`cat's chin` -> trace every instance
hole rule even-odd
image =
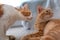
[[[57,40],[51,36],[45,35],[46,36],[42,36],[40,40]]]

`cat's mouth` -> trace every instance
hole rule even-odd
[[[27,19],[31,20],[33,17],[27,17]]]
[[[44,17],[46,19],[50,18],[50,15],[48,15]]]
[[[43,22],[45,22],[52,19],[52,16],[51,15],[47,15],[46,17],[45,15],[42,21]]]

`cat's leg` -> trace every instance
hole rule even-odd
[[[16,17],[14,16],[12,16],[10,15],[6,17],[5,14],[0,20],[0,35],[1,39],[5,39],[4,40],[9,38],[6,36],[6,32],[9,27],[11,27],[12,24],[16,21]]]
[[[0,22],[0,40],[9,40],[8,36],[7,38],[4,28],[5,30],[5,28],[3,24],[5,23],[1,24]]]
[[[42,36],[39,32],[37,32],[35,33],[29,34],[25,36],[23,36],[22,35],[21,40],[31,40],[29,39],[34,38]]]
[[[39,31],[35,33],[33,31],[33,33],[22,37],[21,39],[24,40],[28,40],[26,39],[30,40],[28,39],[35,37],[39,37],[43,36],[43,32],[44,26],[47,24],[46,23],[38,25],[39,27],[38,31],[39,29]],[[40,27],[41,25],[41,29]]]

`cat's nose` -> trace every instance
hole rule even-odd
[[[26,19],[31,20],[32,20],[33,17],[29,17]]]

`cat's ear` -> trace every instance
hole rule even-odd
[[[23,8],[24,6],[24,9],[29,9],[29,8],[28,4],[24,4]]]
[[[45,9],[41,6],[39,4],[37,7],[37,12],[40,13],[41,13],[42,9],[43,10]]]

